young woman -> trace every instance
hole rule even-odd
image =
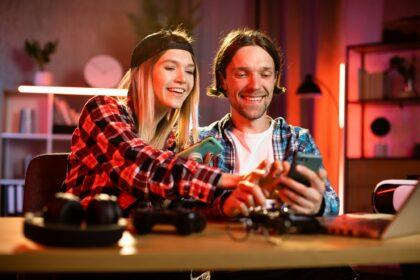
[[[86,205],[97,193],[106,193],[116,195],[120,206],[126,213],[140,202],[150,201],[155,205],[163,204],[164,200],[187,197],[208,203],[212,202],[215,190],[219,188],[235,188],[242,179],[239,175],[225,174],[214,168],[176,157],[175,153],[189,145],[190,131],[195,131],[197,124],[196,112],[199,96],[198,71],[190,39],[182,30],[163,30],[146,37],[138,43],[132,54],[130,69],[122,79],[120,87],[128,89],[127,100],[119,101],[114,98],[105,96],[97,96],[88,101],[81,114],[78,127],[73,134],[71,151],[68,161],[67,175],[63,186],[65,190],[80,197],[82,204]],[[242,190],[237,192],[242,199],[250,201],[246,204],[263,204],[264,198],[261,189],[246,181],[239,184]],[[235,203],[231,203],[226,208],[230,213],[235,211]]]

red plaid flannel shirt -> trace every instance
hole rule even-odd
[[[83,205],[87,205],[94,195],[104,192],[117,195],[119,204],[124,211],[139,199],[146,199],[151,195],[167,199],[172,199],[182,197],[190,197],[207,203],[212,202],[216,186],[221,176],[221,172],[215,168],[199,164],[194,161],[176,158],[174,152],[167,150],[158,150],[147,144],[137,136],[135,123],[130,109],[120,103],[112,97],[102,96],[97,96],[88,101],[81,114],[78,126],[73,134],[71,152],[69,156],[67,174],[63,186],[65,190],[80,197]],[[167,141],[173,143],[173,137]]]

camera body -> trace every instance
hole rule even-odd
[[[197,212],[190,210],[180,208],[172,210],[173,209],[159,209],[139,208],[134,210],[131,217],[133,225],[136,230],[138,234],[145,234],[150,233],[155,225],[160,224],[165,224],[172,225],[176,228],[176,232],[181,235],[188,235],[193,233],[197,233],[203,231],[206,226],[206,220],[204,216]]]

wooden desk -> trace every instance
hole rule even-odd
[[[227,236],[224,224],[210,224],[203,233],[185,237],[169,234],[154,234],[143,236],[133,236],[127,232],[120,242],[120,246],[101,248],[47,248],[32,242],[24,237],[22,232],[23,218],[0,218],[0,272],[134,272],[157,271],[178,271],[194,269],[210,269],[215,270],[238,269],[262,269],[335,266],[353,264],[416,263],[420,263],[420,235],[401,238],[384,241],[321,235],[300,235],[288,236],[278,245],[269,244],[261,235],[253,235],[245,242],[234,242]]]

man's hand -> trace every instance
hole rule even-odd
[[[229,196],[225,201],[223,205],[223,213],[229,217],[233,217],[241,214],[248,217],[250,207],[261,206],[265,205],[265,198],[261,190],[257,184],[252,183],[249,181],[240,181],[238,186]]]
[[[241,214],[245,216],[249,215],[249,207],[262,206],[265,204],[265,197],[261,188],[259,187],[258,182],[265,176],[267,163],[263,160],[257,168],[248,174],[243,176],[237,187],[229,196],[225,201],[223,205],[222,210],[225,215],[229,217],[233,217]]]
[[[283,202],[287,203],[289,207],[293,212],[298,214],[313,215],[318,213],[321,207],[325,190],[325,181],[327,177],[326,171],[322,168],[317,174],[308,168],[302,165],[297,165],[295,169],[309,180],[310,186],[308,187],[292,179],[286,175],[281,175],[279,181],[282,186],[277,189],[278,195]],[[290,170],[290,164],[287,162],[283,162],[284,169]]]
[[[272,196],[273,191],[279,186],[280,180],[281,175],[288,172],[287,166],[286,166],[282,163],[284,162],[276,161],[274,162],[273,162],[267,174],[260,179],[258,183],[259,185],[263,190],[264,195],[268,198]]]

